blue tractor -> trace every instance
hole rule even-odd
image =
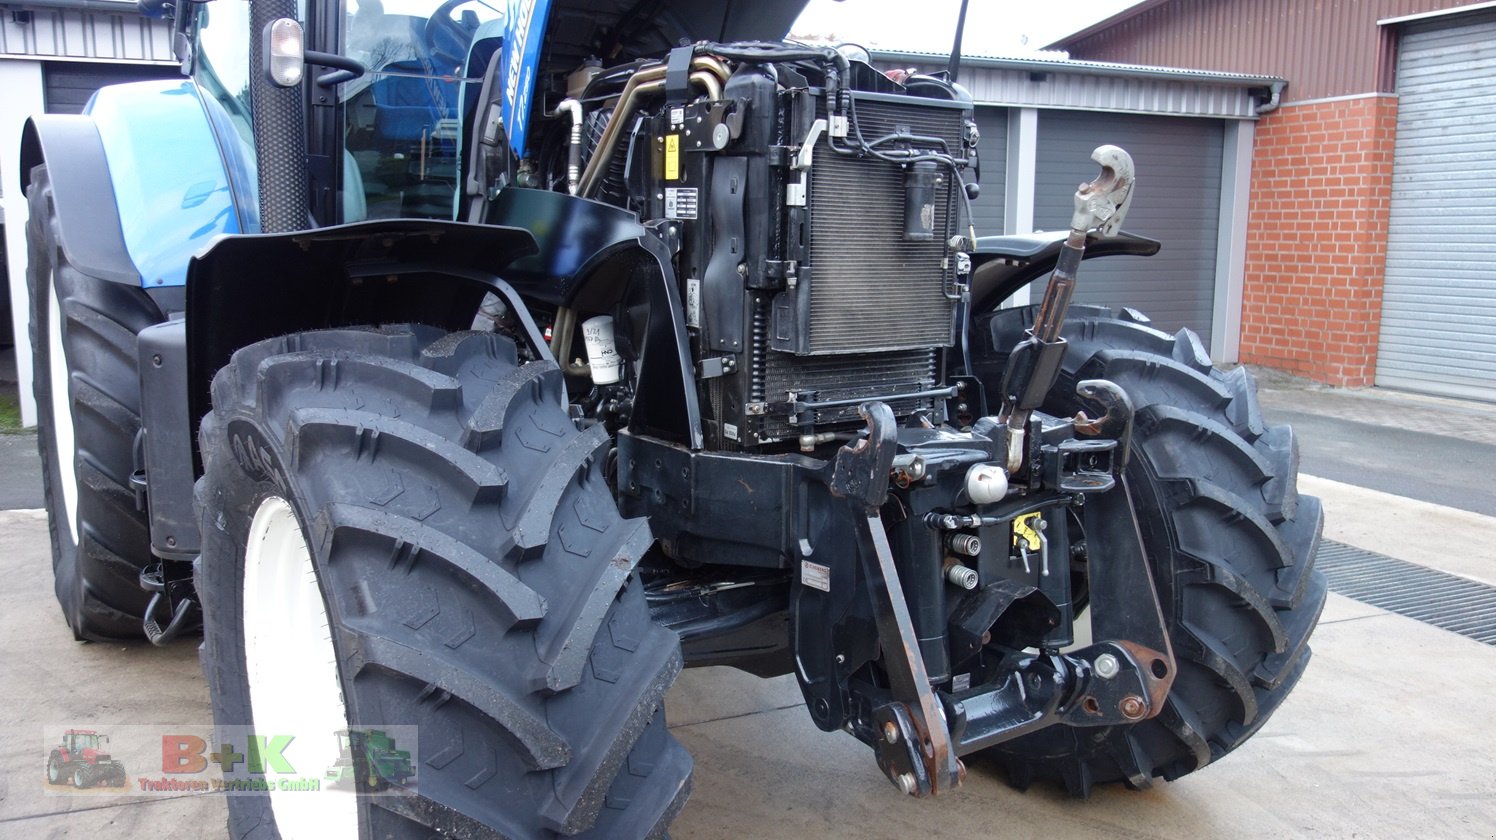
[[[666,728],[662,699],[683,665],[731,665],[762,676],[796,674],[814,724],[861,739],[896,790],[923,797],[958,786],[974,753],[1019,785],[1050,781],[1083,796],[1094,783],[1174,779],[1223,756],[1260,727],[1301,676],[1326,584],[1312,566],[1322,516],[1316,499],[1298,495],[1292,432],[1263,424],[1246,370],[1217,371],[1194,334],[1157,332],[1140,313],[1069,305],[1082,256],[1153,253],[1159,243],[1119,231],[1134,177],[1126,152],[1102,146],[1068,232],[988,238],[971,228],[979,165],[972,99],[953,74],[877,70],[862,49],[784,42],[801,0],[510,0],[141,0],[147,13],[172,19],[184,80],[105,87],[81,116],[36,116],[24,131],[37,396],[58,601],[79,640],[204,634],[203,663],[217,722],[282,733],[418,726],[419,787],[398,794],[229,796],[233,836],[659,836],[685,803],[693,763]],[[1002,308],[1012,293],[1048,276],[1040,306]]]

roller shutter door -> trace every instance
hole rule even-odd
[[[1224,132],[1221,120],[1046,110],[1039,113],[1034,220],[1037,230],[1068,229],[1077,185],[1093,179],[1100,170],[1089,156],[1097,145],[1116,144],[1131,153],[1137,169],[1138,185],[1124,228],[1160,240],[1164,247],[1152,258],[1117,256],[1087,262],[1080,273],[1075,302],[1134,307],[1148,316],[1159,329],[1171,332],[1188,326],[1211,348]]]
[[[1483,13],[1449,21],[1411,26],[1403,33],[1399,61],[1399,101],[1377,379],[1378,385],[1458,397],[1496,400],[1496,217],[1491,213],[1496,194],[1496,13]]]
[[[979,148],[981,194],[971,204],[978,236],[1004,234],[1004,223],[1007,153],[1008,109],[989,106],[976,106],[975,117],[980,133]]]
[[[78,114],[95,91],[104,86],[138,81],[183,78],[178,66],[67,62],[48,61],[43,65],[45,106],[48,113]]]

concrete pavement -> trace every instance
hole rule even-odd
[[[1332,593],[1312,644],[1316,654],[1298,688],[1259,734],[1236,752],[1195,775],[1139,793],[1108,785],[1080,803],[1047,786],[1019,794],[977,759],[962,790],[934,802],[897,795],[875,767],[869,750],[844,734],[822,734],[809,720],[792,677],[764,681],[729,669],[688,670],[666,700],[673,730],[697,760],[694,796],[671,832],[676,838],[1142,837],[1496,838],[1496,717],[1485,713],[1496,690],[1496,648]],[[52,596],[45,519],[37,512],[0,510],[0,837],[218,837],[225,819],[221,796],[164,798],[48,795],[43,782],[43,726],[60,724],[205,723],[211,716],[193,639],[162,650],[143,645],[73,643]],[[1326,538],[1496,585],[1496,492],[1488,483],[1496,463],[1496,433],[1488,407],[1374,391],[1345,392],[1262,374],[1263,411],[1270,422],[1295,421],[1304,447],[1302,490],[1325,500]],[[0,508],[41,504],[32,436],[0,437]]]
[[[1301,442],[1302,473],[1494,517],[1496,514],[1496,405],[1466,402],[1381,389],[1335,389],[1272,371],[1255,369],[1264,416],[1269,422],[1292,424]]]
[[[221,800],[182,798],[165,800],[87,795],[49,795],[45,790],[45,726],[101,724],[163,724],[211,721],[206,691],[197,662],[197,640],[183,641],[162,650],[146,644],[99,644],[74,642],[53,595],[46,516],[39,511],[0,511],[0,686],[0,838],[84,837],[139,838],[219,836],[226,817]]]
[[[1496,718],[1483,712],[1496,692],[1496,648],[1332,594],[1313,644],[1316,655],[1300,685],[1262,732],[1236,752],[1193,776],[1139,794],[1108,785],[1080,803],[1047,786],[1019,794],[977,759],[961,791],[933,802],[899,796],[876,769],[869,751],[846,735],[821,733],[810,723],[792,678],[762,681],[729,669],[688,670],[667,699],[673,730],[696,758],[695,794],[671,833],[678,838],[864,837],[876,838],[1004,836],[1009,838],[1132,837],[1496,837]],[[198,723],[210,717],[192,640],[159,651],[144,645],[84,645],[71,641],[50,591],[44,519],[32,511],[0,513],[0,764],[0,837],[145,836],[216,836],[224,820],[223,801],[214,795],[163,800],[44,794],[42,726],[64,723]],[[1408,500],[1308,478],[1304,489],[1324,495],[1331,537],[1414,561],[1400,527],[1373,528],[1361,512],[1402,510]],[[1488,540],[1496,520],[1428,505],[1408,509],[1415,520],[1436,515],[1440,538],[1479,548]]]

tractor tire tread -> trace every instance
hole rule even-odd
[[[567,414],[554,365],[520,365],[510,340],[490,333],[453,333],[415,326],[333,330],[270,339],[240,350],[213,381],[214,408],[202,425],[207,471],[199,486],[206,544],[199,585],[210,630],[202,659],[210,682],[230,681],[213,692],[219,720],[248,719],[247,689],[232,665],[244,654],[224,630],[240,620],[224,545],[235,538],[221,524],[245,495],[286,489],[301,512],[328,596],[339,654],[349,663],[351,717],[359,697],[376,698],[381,709],[404,709],[421,728],[419,792],[416,796],[371,799],[367,817],[377,833],[398,837],[444,832],[476,837],[645,836],[662,833],[688,792],[692,761],[664,726],[664,694],[683,666],[677,636],[652,622],[632,569],[653,540],[645,523],[620,517],[602,474],[606,437],[578,430]],[[273,820],[254,797],[231,803],[231,834],[256,837]],[[502,387],[519,371],[535,387]]]
[[[150,550],[149,522],[130,488],[135,440],[141,426],[137,335],[164,318],[154,301],[139,287],[91,276],[67,262],[47,166],[34,168],[29,195],[30,218],[27,229],[32,345],[36,348],[33,386],[39,417],[37,443],[41,459],[43,492],[47,505],[56,594],[66,619],[76,639],[99,641],[143,637],[142,618],[151,596],[139,586],[139,571],[155,562]],[[77,541],[67,523],[60,468],[51,395],[48,319],[61,317],[64,352],[67,358],[74,451]],[[49,285],[55,288],[59,313],[50,313]]]
[[[1069,341],[1059,380],[1043,410],[1058,417],[1073,414],[1080,404],[1073,391],[1080,379],[1107,378],[1129,393],[1135,409],[1130,484],[1175,650],[1177,668],[1173,690],[1157,717],[1093,737],[1056,726],[994,747],[990,751],[1016,787],[1047,780],[1063,785],[1073,796],[1088,793],[1093,784],[1116,780],[1137,788],[1154,775],[1171,780],[1202,767],[1238,746],[1267,720],[1293,687],[1311,654],[1307,643],[1325,599],[1325,576],[1312,568],[1323,518],[1318,500],[1297,494],[1298,443],[1289,428],[1266,426],[1247,369],[1214,370],[1201,340],[1187,329],[1170,336],[1153,328],[1139,315],[1115,317],[1104,307],[1073,307],[1062,336]],[[979,320],[977,371],[995,394],[1008,354],[1034,322],[1034,307],[993,312]]]

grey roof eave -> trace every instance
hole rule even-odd
[[[1287,84],[1282,77],[1086,61],[1024,57],[1006,57],[962,55],[961,65],[965,67],[985,67],[1029,72],[1062,73],[1207,83],[1248,88],[1270,88]],[[946,64],[949,59],[949,54],[887,50],[871,50],[875,60]]]
[[[140,14],[138,6],[134,0],[0,0],[0,7],[13,11],[28,9],[54,9],[136,15]]]

